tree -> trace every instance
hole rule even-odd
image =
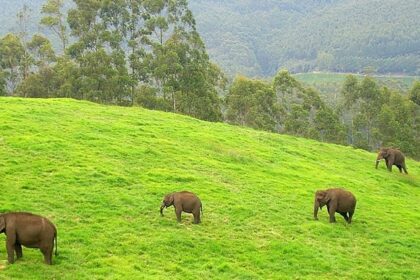
[[[360,108],[359,95],[360,97],[360,87],[358,79],[353,75],[348,75],[345,80],[340,94],[342,97],[341,105],[339,107],[339,111],[341,111],[341,115],[342,121],[346,127],[347,133],[348,143],[352,145],[355,143],[355,136],[356,132],[355,131],[354,120],[356,115]]]
[[[27,43],[27,53],[30,57],[32,62],[38,68],[30,72],[26,78],[22,80],[16,90],[15,95],[26,97],[54,97],[56,88],[58,86],[53,86],[56,74],[51,67],[51,63],[55,62],[56,57],[51,44],[49,40],[41,35],[36,34],[32,37],[31,41]]]
[[[413,86],[409,93],[409,99],[412,101],[416,104],[420,106],[420,81],[416,81]]]
[[[132,70],[142,82],[147,84],[156,90],[146,91],[149,95],[152,91],[156,94],[155,98],[164,102],[164,108],[173,112],[184,113],[202,119],[213,121],[218,121],[222,119],[220,106],[221,102],[218,93],[223,90],[225,78],[219,68],[210,63],[205,47],[195,27],[195,22],[186,0],[178,0],[176,1],[146,1],[143,6],[147,13],[142,12],[144,27],[138,35],[143,45],[140,51],[132,52],[130,63]],[[147,104],[157,104],[161,106],[162,102],[151,102]],[[146,100],[142,98],[137,100]]]
[[[6,84],[7,83],[6,80],[6,74],[1,68],[0,71],[0,96],[5,96],[7,95]]]
[[[275,131],[279,117],[280,109],[276,103],[276,96],[271,85],[262,81],[248,79],[244,77],[238,76],[232,84],[226,97],[226,119],[229,123],[252,127],[258,129],[271,131]]]
[[[80,74],[76,81],[80,86],[80,92],[75,95],[81,95],[82,98],[101,103],[116,104],[124,105],[128,103],[129,91],[129,77],[126,65],[125,54],[120,44],[122,38],[118,33],[107,30],[107,25],[101,15],[102,1],[90,0],[75,0],[76,7],[70,10],[68,16],[68,22],[72,33],[78,40],[68,48],[68,52],[77,63],[80,70],[78,73]]]
[[[66,50],[68,42],[68,38],[67,29],[65,21],[65,14],[61,11],[64,5],[64,0],[48,0],[42,7],[41,12],[45,16],[41,19],[40,23],[45,26],[52,30],[54,34],[58,36],[61,42],[62,48],[62,53],[64,54]]]
[[[30,53],[35,65],[40,68],[44,68],[49,66],[50,64],[56,60],[56,57],[52,46],[50,41],[45,37],[41,35],[37,34],[35,34],[27,45],[29,53]]]
[[[25,51],[23,46],[20,40],[16,35],[9,33],[0,39],[0,64],[3,72],[3,76],[6,80],[7,90],[8,94],[12,94],[21,80],[23,79],[22,74],[22,62],[25,55]]]
[[[363,145],[361,147],[367,144],[367,149],[378,147],[377,140],[374,136],[374,128],[376,124],[377,118],[381,109],[382,105],[382,97],[381,92],[375,81],[371,78],[365,77],[360,85],[360,93],[359,97],[361,102],[360,111],[357,115],[359,121],[358,121],[356,125],[356,129],[360,131],[364,131],[363,135],[364,135]]]
[[[29,20],[31,11],[27,5],[23,5],[23,8],[19,11],[17,15],[18,21],[18,25],[19,29],[18,36],[23,47],[23,54],[21,60],[21,67],[22,79],[25,80],[28,76],[30,73],[31,66],[33,65],[33,60],[28,51],[28,45],[27,47],[28,39],[28,34],[27,25],[30,21]]]

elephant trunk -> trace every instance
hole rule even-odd
[[[319,207],[320,207],[318,200],[315,198],[314,205],[314,219],[317,220],[318,220],[317,216]]]
[[[162,202],[160,209],[160,213],[162,217],[163,215],[163,209],[165,208],[165,204],[163,203]]]

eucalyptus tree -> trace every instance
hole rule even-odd
[[[62,49],[62,53],[65,54],[69,39],[68,37],[66,21],[65,19],[66,15],[63,11],[65,0],[47,0],[45,4],[42,7],[41,12],[44,16],[41,19],[40,24],[50,29],[59,39],[61,43]]]

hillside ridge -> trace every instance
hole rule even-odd
[[[408,158],[407,163],[409,175],[400,174],[395,167],[392,173],[386,171],[383,161],[375,170],[375,154],[353,148],[233,126],[227,124],[206,122],[180,115],[143,109],[101,105],[68,99],[25,99],[0,97],[0,189],[0,211],[28,211],[48,217],[58,228],[59,255],[50,267],[43,265],[40,251],[24,248],[24,258],[12,265],[0,266],[0,277],[19,279],[44,279],[46,275],[58,279],[140,278],[161,279],[169,274],[175,279],[216,278],[266,279],[293,278],[316,279],[320,275],[337,279],[379,279],[385,274],[391,278],[406,277],[413,279],[420,277],[417,265],[420,204],[420,163]],[[318,213],[319,221],[313,221],[313,199],[315,190],[338,186],[353,192],[358,201],[352,225],[346,225],[341,216],[336,215],[337,224],[330,224],[325,209]],[[193,225],[192,215],[183,214],[181,224],[177,223],[173,209],[166,210],[164,218],[159,216],[159,207],[165,193],[188,190],[197,194],[203,202],[204,214],[200,225]],[[4,248],[0,253],[0,265],[7,258]],[[0,243],[4,242],[5,236],[0,234]]]

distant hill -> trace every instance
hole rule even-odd
[[[393,173],[388,172],[382,162],[377,170],[374,166],[376,155],[362,150],[283,135],[274,134],[217,123],[209,123],[180,115],[135,108],[107,106],[66,99],[25,99],[0,97],[0,212],[18,210],[35,212],[49,217],[58,227],[58,255],[52,267],[42,264],[42,255],[38,250],[23,248],[24,257],[13,265],[6,265],[5,235],[0,233],[0,279],[168,279],[267,279],[384,279],[419,279],[418,257],[420,253],[418,244],[420,202],[420,163],[407,158],[409,175],[400,174],[395,167]],[[325,206],[319,213],[319,221],[313,220],[313,200],[315,190],[339,185],[353,192],[358,199],[352,225],[345,224],[344,219],[336,213],[337,224],[330,224]],[[164,194],[187,189],[198,194],[203,203],[202,225],[192,225],[192,215],[183,214],[182,223],[177,224],[173,208],[166,209],[164,218],[159,215],[159,207]]]
[[[240,73],[251,76],[271,76],[277,72],[279,68],[287,68],[293,72],[327,71],[336,72],[363,72],[366,68],[376,73],[420,74],[420,5],[418,0],[268,0],[190,0],[190,5],[195,15],[199,30],[206,44],[211,58],[216,62],[230,75]],[[38,31],[36,24],[39,20],[39,11],[44,0],[0,0],[0,35],[15,28],[15,15],[24,2],[34,11],[30,26],[31,31]]]
[[[210,55],[230,73],[240,72],[250,75],[273,75],[278,69],[283,67],[295,72],[305,72],[316,70],[339,72],[362,72],[367,66],[380,73],[401,73],[420,74],[420,4],[418,0],[357,0],[263,0],[255,1],[233,0],[192,0],[191,5],[195,13],[200,31],[207,44]]]

